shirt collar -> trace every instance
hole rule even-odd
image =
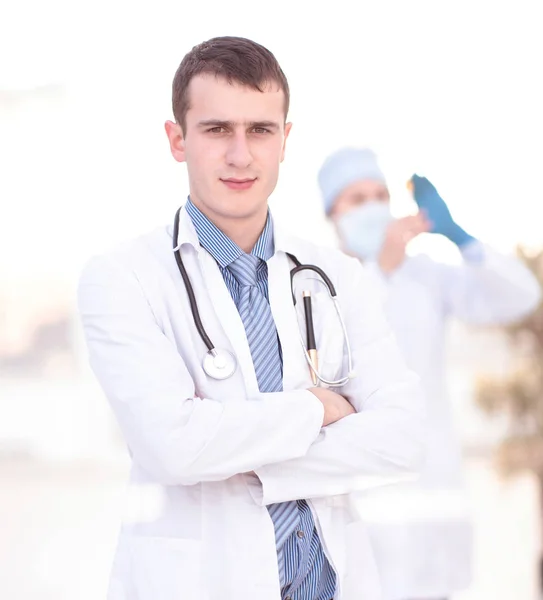
[[[185,209],[191,220],[197,235],[200,245],[207,250],[222,268],[225,268],[243,254],[243,250],[229,238],[196,207],[191,201],[189,197],[185,206]],[[273,222],[269,210],[265,226],[251,253],[264,261],[269,260],[274,253],[274,237]]]

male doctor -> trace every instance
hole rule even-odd
[[[348,493],[412,478],[422,462],[421,400],[417,377],[406,368],[380,307],[380,303],[359,261],[286,235],[271,219],[267,201],[275,187],[291,124],[286,122],[289,100],[288,82],[274,56],[262,46],[243,38],[221,37],[199,44],[185,56],[173,79],[173,121],[164,125],[174,160],[187,163],[190,195],[181,211],[176,239],[171,226],[162,227],[89,262],[80,278],[79,305],[92,367],[115,413],[131,454],[130,513],[121,532],[110,585],[109,600],[232,600],[245,597],[261,600],[379,600],[379,585],[366,541],[352,557],[346,554],[346,539],[354,516]],[[334,306],[322,281],[312,272],[295,276],[296,308],[291,293],[290,270],[294,266],[288,254],[324,269],[336,287],[351,348],[355,377],[336,389],[313,384],[298,330],[305,328],[301,292],[311,292],[320,373],[326,380],[346,374],[347,348]],[[189,289],[177,266],[173,245],[180,253],[203,325],[215,347],[230,351],[238,366],[230,377],[218,380],[207,375],[202,362],[208,351],[195,324]]]
[[[388,318],[409,366],[421,377],[426,399],[428,454],[420,479],[416,482],[372,491],[362,505],[381,575],[386,600],[442,600],[467,587],[471,580],[472,532],[462,478],[461,446],[455,432],[445,381],[445,338],[447,321],[453,316],[473,324],[502,324],[520,318],[536,307],[540,299],[539,283],[518,259],[497,253],[465,231],[453,218],[446,203],[429,180],[415,175],[410,181],[419,210],[415,215],[397,219],[391,216],[387,182],[374,152],[367,148],[343,148],[329,155],[318,175],[326,212],[335,225],[344,249],[363,260],[374,287],[379,289]],[[425,255],[406,256],[406,244],[424,231],[443,235],[459,248],[464,262],[454,267],[438,262]]]

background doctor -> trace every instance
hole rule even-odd
[[[173,80],[173,121],[165,123],[172,156],[188,168],[190,199],[181,210],[178,237],[172,241],[172,226],[162,227],[89,262],[80,279],[79,304],[92,366],[117,418],[132,456],[130,495],[131,517],[123,524],[111,581],[109,600],[225,600],[251,596],[260,600],[358,600],[376,600],[381,597],[368,546],[363,544],[352,557],[345,552],[351,516],[347,493],[412,477],[422,463],[421,400],[416,376],[407,369],[359,261],[286,235],[272,222],[267,201],[275,186],[291,126],[286,120],[289,103],[288,82],[272,53],[247,39],[223,37],[200,44],[185,56]],[[288,253],[324,269],[338,289],[357,377],[336,392],[312,384],[298,332],[303,323],[292,302]],[[315,276],[300,280],[298,292],[306,288],[313,292],[316,335],[323,376],[336,377],[345,370],[344,338],[328,294]],[[196,330],[187,292],[172,253],[172,244],[179,247],[204,325],[213,343],[237,356],[238,368],[230,378],[219,380],[208,377],[201,365],[207,349]]]
[[[373,151],[366,148],[344,148],[327,157],[318,176],[326,213],[334,223],[344,249],[363,260],[375,286],[380,289],[387,315],[409,366],[420,375],[425,392],[428,421],[428,455],[422,476],[416,483],[397,485],[386,493],[374,492],[367,508],[373,519],[370,530],[387,600],[442,599],[470,584],[471,570],[472,532],[463,492],[460,444],[455,434],[445,388],[444,367],[444,337],[447,318],[453,315],[469,323],[484,324],[506,323],[519,318],[535,308],[540,299],[539,284],[519,260],[498,254],[464,231],[453,219],[447,206],[433,185],[425,178],[414,175],[410,183],[420,212],[395,220],[390,211],[387,183]],[[406,256],[406,244],[423,232],[442,234],[458,246],[464,260],[462,266],[450,266],[434,261],[427,255]]]

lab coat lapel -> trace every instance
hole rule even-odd
[[[211,303],[217,318],[217,326],[222,328],[223,332],[229,340],[237,360],[238,366],[243,376],[248,398],[255,397],[260,393],[244,327],[234,302],[227,288],[220,270],[215,260],[199,243],[197,234],[191,219],[184,207],[180,214],[180,225],[178,243],[187,242],[194,246],[197,252],[199,264]],[[211,331],[210,338],[216,343]]]
[[[268,262],[269,286],[269,295],[271,308],[281,344],[283,359],[283,389],[287,391],[307,388],[312,386],[309,370],[300,342],[298,322],[292,296],[290,281],[290,271],[293,266],[284,252],[278,251]]]

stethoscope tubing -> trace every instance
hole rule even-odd
[[[317,273],[322,279],[326,285],[336,310],[343,331],[345,343],[347,347],[348,365],[348,375],[336,381],[327,380],[322,377],[314,367],[310,356],[304,344],[303,338],[300,331],[300,338],[306,359],[311,370],[322,383],[332,386],[341,386],[348,382],[353,376],[351,348],[344,321],[338,304],[337,293],[332,282],[325,272],[319,266],[302,264],[294,255],[287,253],[288,257],[292,260],[295,266],[290,272],[292,297],[294,305],[296,305],[296,299],[294,291],[294,276],[301,271],[310,270]],[[209,351],[214,357],[218,352],[215,348],[202,323],[193,287],[181,257],[181,250],[177,241],[179,230],[180,207],[177,211],[175,216],[173,234],[173,249],[177,266],[182,277],[189,301],[194,322],[199,335]]]
[[[192,314],[196,328],[202,340],[206,346],[209,352],[213,352],[215,348],[202,323],[197,303],[192,285],[189,277],[181,258],[181,249],[177,247],[177,241],[179,229],[179,218],[181,206],[176,213],[174,222],[173,239],[173,246],[176,262],[184,283],[185,288],[188,296]]]

